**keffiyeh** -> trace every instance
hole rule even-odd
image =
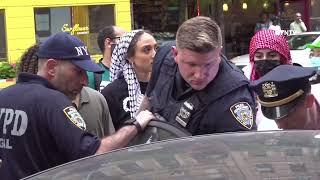
[[[140,85],[133,67],[129,62],[127,58],[127,53],[129,45],[136,33],[143,30],[134,30],[132,31],[127,33],[123,36],[121,37],[120,41],[116,46],[113,52],[111,59],[111,66],[110,71],[111,81],[113,81],[117,79],[123,74],[125,80],[128,86],[129,102],[129,104],[128,102],[129,107],[127,107],[127,102],[126,104],[125,102],[123,107],[126,112],[130,112],[131,119],[132,118],[134,118],[138,110],[144,96],[141,94]]]
[[[252,68],[251,73],[250,79],[253,80],[260,79],[255,71],[253,63],[254,63],[254,56],[255,52],[259,49],[266,48],[273,50],[279,53],[280,53],[281,57],[280,62],[281,60],[281,64],[292,64],[292,63],[289,46],[287,42],[285,37],[282,35],[278,35],[272,30],[260,30],[253,36],[250,42],[250,55],[249,53],[250,59],[250,63]]]

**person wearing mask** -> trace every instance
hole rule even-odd
[[[74,104],[80,114],[84,120],[86,124],[86,130],[91,133],[97,135],[100,139],[115,132],[114,128],[110,114],[108,105],[104,97],[99,92],[88,87],[83,87],[80,93],[76,95],[75,99],[70,99]],[[37,74],[38,70],[38,58],[36,54],[39,48],[39,44],[35,44],[27,49],[27,51],[21,56],[18,70],[18,74],[23,72],[27,72],[33,74]]]
[[[88,78],[88,86],[93,89],[100,91],[105,87],[111,82],[110,75],[111,58],[113,49],[119,41],[121,37],[126,31],[123,29],[119,27],[115,26],[107,26],[105,27],[99,31],[97,41],[99,48],[100,49],[103,56],[99,61],[98,65],[104,70],[104,73],[100,74],[97,73],[87,72]]]
[[[312,66],[317,68],[319,72],[320,70],[320,41],[319,41],[315,44],[307,44],[307,48],[310,48],[311,50],[310,55],[310,59]]]
[[[300,14],[299,12],[295,14],[295,19],[290,25],[290,30],[291,30],[295,33],[299,33],[306,32],[307,30],[305,23],[303,22],[301,16],[301,12]]]
[[[256,130],[255,117],[255,99],[253,93],[249,88],[249,82],[238,68],[229,63],[221,53],[222,45],[222,37],[220,28],[215,21],[208,17],[201,16],[197,16],[186,21],[180,26],[177,32],[175,44],[170,44],[163,46],[158,50],[154,60],[151,76],[143,103],[143,108],[149,109],[158,119],[164,120],[177,127],[187,131],[193,135],[216,133],[242,131]]]
[[[272,30],[261,30],[255,34],[252,38],[250,42],[249,53],[250,64],[243,69],[244,73],[251,81],[256,80],[262,77],[271,70],[276,67],[282,64],[292,64],[291,56],[289,46],[284,36],[276,34],[276,32]],[[274,121],[270,120],[264,116],[261,112],[260,105],[258,104],[257,120],[258,130],[277,130],[278,128]]]
[[[101,92],[110,106],[110,112],[114,125],[115,129],[120,129],[125,120],[135,117],[146,90],[152,69],[153,60],[157,47],[157,43],[154,37],[148,32],[141,30],[134,30],[125,34],[124,35],[115,48],[112,55],[111,78],[112,82],[106,87]]]
[[[310,68],[288,65],[280,65],[269,72],[264,76],[259,79],[252,82],[251,87],[256,93],[259,101],[261,105],[261,109],[264,116],[275,121],[278,127],[282,129],[297,129],[316,130],[320,130],[320,110],[319,99],[320,101],[319,92],[315,94],[311,92],[311,84],[309,80],[316,72],[315,68]]]
[[[1,179],[11,180],[20,179],[27,176],[64,163],[95,154],[99,154],[123,147],[129,143],[134,137],[146,127],[148,122],[155,117],[148,111],[143,111],[138,114],[132,124],[128,124],[120,129],[112,135],[100,139],[96,136],[86,131],[86,123],[71,102],[87,83],[87,78],[86,71],[101,73],[102,69],[90,59],[90,56],[84,43],[74,36],[61,32],[51,36],[40,45],[37,54],[38,58],[38,69],[37,74],[24,73],[20,73],[16,84],[0,91],[0,128],[1,126],[0,137],[1,142],[0,151],[0,156],[2,163],[0,169]]]

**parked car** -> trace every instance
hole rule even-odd
[[[287,36],[287,40],[288,42],[293,63],[297,63],[305,67],[312,67],[312,65],[309,59],[310,49],[305,46],[308,44],[315,44],[320,41],[320,32],[305,32],[303,33],[295,34]],[[241,69],[249,64],[249,54],[245,54],[245,55],[238,56],[231,59],[229,60]]]
[[[39,173],[24,179],[47,180],[52,179],[66,180],[77,179],[96,180],[113,179],[115,180],[134,179],[138,180],[143,179],[147,180],[152,179],[167,179],[165,180],[177,179],[234,180],[291,179],[320,179],[320,131],[266,131],[264,132],[246,132],[217,134],[187,137],[169,140],[143,145],[134,146],[99,155],[92,156],[71,162]]]

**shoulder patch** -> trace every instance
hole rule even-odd
[[[230,107],[230,110],[234,118],[243,126],[248,129],[251,129],[253,125],[253,114],[251,106],[246,102],[238,102]]]
[[[86,130],[86,124],[82,117],[76,109],[75,107],[71,106],[64,108],[63,110],[68,119],[75,125],[81,129],[84,130]]]

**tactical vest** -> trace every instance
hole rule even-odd
[[[192,135],[198,134],[197,132],[199,124],[202,120],[203,114],[206,113],[208,105],[241,86],[249,84],[248,80],[244,76],[239,81],[240,70],[235,67],[235,66],[228,63],[225,57],[221,56],[220,68],[217,76],[204,90],[195,92],[189,98],[179,101],[177,101],[172,97],[174,84],[175,74],[178,73],[178,67],[174,61],[171,52],[164,56],[162,60],[161,54],[166,52],[160,48],[157,61],[162,61],[160,68],[156,70],[154,75],[157,76],[155,83],[150,86],[151,90],[148,95],[151,106],[151,112],[158,114],[166,120],[177,126],[186,128]],[[214,117],[211,118],[214,122]]]

